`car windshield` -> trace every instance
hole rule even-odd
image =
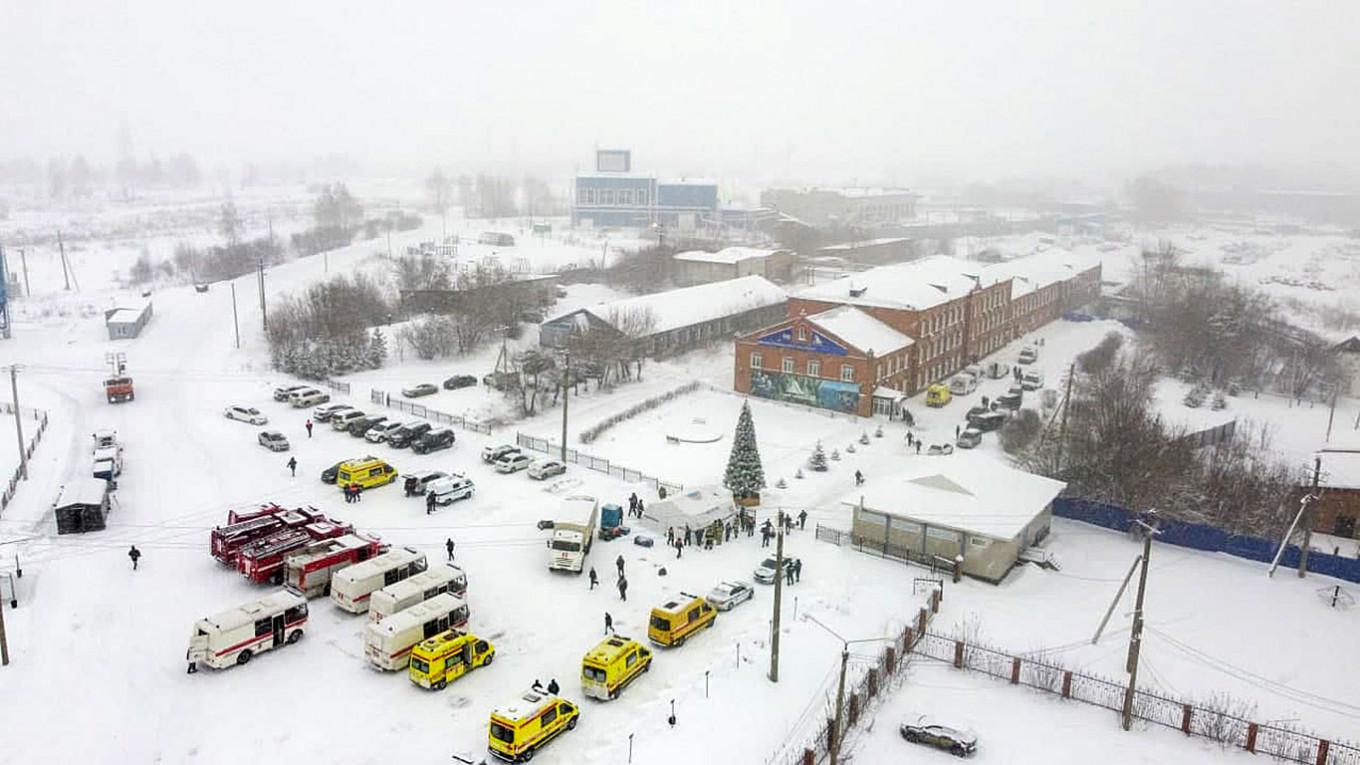
[[[499,723],[493,722],[490,727],[490,735],[494,738],[508,744],[514,742],[514,731],[511,729]]]
[[[576,552],[580,550],[580,543],[557,540],[552,541],[552,549],[554,550],[572,552]]]
[[[670,628],[670,622],[665,618],[658,616],[650,616],[650,622],[651,626],[656,629],[662,631],[668,631]]]
[[[583,667],[583,675],[585,679],[598,682],[604,682],[606,679],[606,674],[603,669],[592,667]]]
[[[421,673],[429,673],[429,664],[425,660],[414,657],[410,659],[410,668]]]
[[[777,563],[775,559],[771,558],[765,559],[761,565],[761,568],[765,568],[772,569],[776,568]]]

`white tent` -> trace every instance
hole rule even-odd
[[[667,528],[674,528],[682,531],[685,526],[695,529],[706,527],[715,521],[726,522],[738,514],[730,492],[717,487],[710,486],[687,489],[680,493],[670,495],[665,499],[645,504],[643,520],[658,532],[664,534]]]

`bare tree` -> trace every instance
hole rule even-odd
[[[425,188],[432,208],[441,215],[441,237],[447,237],[447,222],[446,217],[447,211],[452,202],[453,192],[453,181],[443,173],[442,169],[436,168],[430,176],[425,180]]]
[[[239,241],[243,223],[234,202],[228,201],[221,204],[219,215],[218,229],[228,247],[234,247]]]

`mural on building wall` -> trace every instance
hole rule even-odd
[[[751,393],[757,396],[792,403],[829,409],[846,413],[856,413],[860,394],[858,385],[854,383],[820,379],[798,375],[752,370]]]
[[[806,341],[798,341],[795,337],[794,330],[791,326],[764,335],[757,339],[757,343],[761,345],[813,352],[822,354],[842,356],[848,355],[848,349],[815,331],[809,333],[810,339]]]

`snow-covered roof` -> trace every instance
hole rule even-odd
[[[1345,489],[1360,489],[1360,436],[1346,434],[1325,444],[1316,455],[1321,461],[1321,469],[1319,485],[1326,488]]]
[[[873,478],[861,489],[843,500],[844,504],[858,506],[862,499],[864,509],[1000,540],[1013,539],[1050,504],[1067,485],[1063,482],[1010,468],[984,456],[954,455],[947,457],[921,458],[920,463],[898,474]]]
[[[671,494],[665,499],[647,503],[644,509],[644,519],[651,522],[654,528],[662,532],[668,527],[679,528],[687,525],[694,529],[710,525],[714,520],[724,521],[736,514],[731,493],[712,487],[694,487],[679,493]]]
[[[655,320],[647,334],[660,333],[767,306],[782,304],[787,300],[787,291],[760,276],[752,275],[743,277],[588,306],[580,310],[589,313],[607,324],[611,324],[620,317],[648,314]],[[557,322],[575,311],[548,320],[544,323]]]
[[[878,357],[915,344],[913,339],[881,321],[853,306],[843,305],[806,317],[807,321],[825,330],[831,334],[863,351],[871,351]]]
[[[140,318],[144,309],[122,308],[118,308],[109,313],[106,319],[106,324],[135,324]]]
[[[76,504],[85,505],[101,505],[106,496],[109,488],[107,479],[86,476],[76,479],[63,490],[59,506],[63,507]]]
[[[307,603],[305,597],[283,590],[256,601],[207,617],[203,620],[220,631],[226,631],[252,623],[262,616],[279,612],[288,608]]]
[[[1092,254],[1057,250],[1043,252],[987,266],[985,270],[995,279],[1013,278],[1012,288],[1012,298],[1023,296],[1038,289],[1069,279],[1100,264],[1100,258]]]
[[[912,241],[911,237],[882,237],[865,240],[861,240],[825,246],[820,248],[819,251],[848,251],[864,247],[882,245]]]
[[[764,258],[774,254],[780,250],[773,250],[739,246],[732,246],[713,253],[698,250],[682,252],[672,256],[675,260],[716,263],[723,264],[734,264],[744,260]]]
[[[987,274],[983,264],[942,255],[923,259],[878,267],[808,288],[797,294],[803,298],[861,305],[913,310],[927,309],[964,296],[977,286],[990,286],[999,276]]]

